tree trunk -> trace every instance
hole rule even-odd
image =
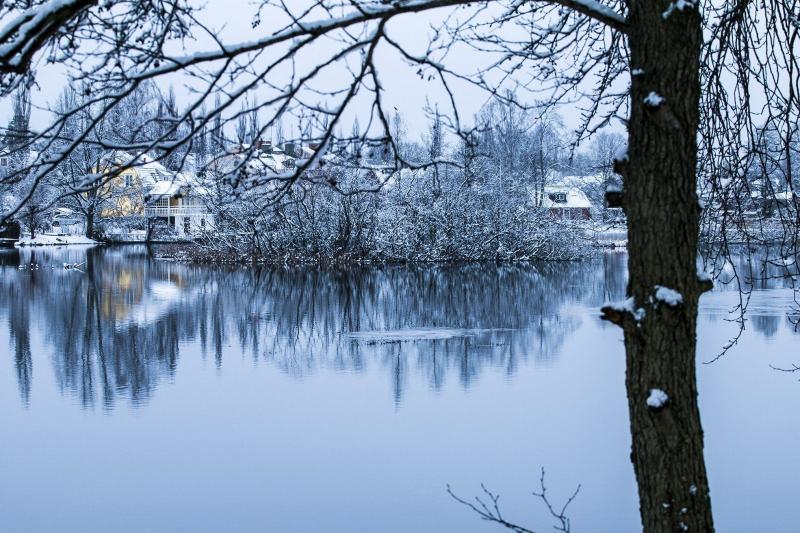
[[[93,225],[94,227],[94,220],[95,216],[94,209],[90,208],[86,214],[86,223],[85,234],[86,238],[91,239],[93,238],[94,230]]]
[[[29,206],[27,216],[28,222],[28,226],[30,237],[32,240],[36,238],[36,213],[33,207]]]
[[[681,10],[667,0],[636,0],[629,3],[629,40],[632,77],[628,157],[619,168],[624,177],[624,204],[629,224],[629,280],[627,292],[634,306],[610,318],[623,326],[627,361],[626,381],[632,437],[632,459],[638,485],[643,528],[646,533],[686,531],[697,532],[714,531],[703,449],[703,435],[697,401],[696,368],[696,327],[699,296],[708,287],[698,279],[696,261],[699,226],[699,207],[696,189],[697,144],[700,84],[701,19],[696,7],[685,4]],[[661,297],[657,294],[660,286],[680,292],[680,302]]]

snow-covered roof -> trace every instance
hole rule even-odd
[[[73,215],[74,214],[74,210],[64,207],[58,207],[53,210],[54,217],[55,216],[63,216],[68,217]]]
[[[605,183],[606,179],[602,174],[588,174],[586,175],[561,175],[549,176],[547,183],[551,183],[553,186],[570,187],[601,186]]]
[[[62,207],[58,207],[53,210],[52,215],[52,222],[58,222],[62,224],[74,224],[79,222],[81,218],[75,211],[69,208]]]
[[[544,208],[553,209],[575,208],[586,209],[593,207],[591,202],[585,193],[576,187],[554,186],[545,186],[544,191],[544,197],[542,205]]]
[[[155,182],[148,191],[146,196],[151,200],[154,200],[165,197],[186,196],[187,194],[198,195],[207,195],[211,192],[199,183],[195,177],[186,173],[174,173],[172,178]]]
[[[268,154],[262,154],[258,159],[267,166],[267,167],[275,172],[281,172],[285,170],[295,168],[296,158],[290,156],[283,153],[272,153]]]
[[[155,184],[157,182],[162,180],[171,174],[164,166],[156,161],[151,160],[146,163],[136,166],[135,168],[145,185]]]
[[[105,160],[110,161],[118,165],[131,165],[131,167],[141,178],[144,186],[153,186],[158,182],[168,179],[173,173],[168,170],[159,162],[153,159],[153,157],[147,154],[140,155],[136,158],[128,152],[120,151],[116,151],[103,156]]]
[[[301,150],[301,155],[300,157],[304,159],[309,159],[315,156],[317,152],[317,150],[313,149],[310,147],[306,146],[302,146],[300,150]]]
[[[148,196],[155,198],[164,196],[171,197],[177,195],[185,184],[174,180],[161,180],[156,182],[148,192]]]
[[[795,195],[793,191],[784,191],[782,192],[778,192],[774,193],[774,196],[776,200],[788,201],[792,201]]]

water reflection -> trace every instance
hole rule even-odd
[[[798,264],[792,260],[783,260],[779,249],[772,247],[746,248],[735,249],[732,260],[718,260],[715,267],[720,273],[715,285],[715,291],[703,297],[701,304],[701,310],[713,323],[721,320],[736,321],[740,320],[744,309],[744,330],[750,329],[766,338],[772,338],[785,326],[797,332],[800,315],[798,304]]]
[[[410,372],[418,373],[432,389],[440,389],[447,379],[456,379],[467,389],[485,368],[498,369],[512,377],[522,363],[552,365],[564,340],[582,324],[578,314],[571,311],[576,303],[597,305],[624,292],[624,256],[612,253],[592,262],[527,266],[455,266],[362,268],[342,270],[209,267],[154,260],[144,246],[111,248],[14,250],[1,253],[0,315],[8,323],[21,399],[28,404],[34,372],[31,355],[32,341],[48,350],[58,386],[78,398],[85,408],[99,404],[110,409],[123,397],[138,405],[150,397],[160,382],[174,377],[183,343],[198,342],[204,358],[210,356],[221,369],[226,347],[232,345],[255,363],[267,362],[293,376],[302,377],[320,370],[361,372],[369,365],[379,365],[387,374],[395,403],[401,404]]]
[[[7,324],[21,401],[29,404],[34,373],[32,344],[48,353],[59,389],[75,396],[84,407],[100,405],[110,410],[122,397],[136,406],[149,399],[160,383],[172,379],[177,370],[182,346],[196,342],[202,355],[222,369],[226,352],[248,357],[256,364],[268,363],[297,378],[324,370],[362,373],[370,364],[383,368],[396,404],[401,404],[411,373],[436,391],[453,379],[466,389],[489,368],[513,376],[523,364],[553,365],[565,340],[580,328],[583,315],[575,310],[623,297],[626,280],[624,254],[610,253],[582,263],[489,267],[476,265],[413,267],[374,267],[343,270],[303,268],[289,269],[198,266],[155,260],[146,247],[29,249],[0,252],[0,315]],[[779,275],[780,266],[767,264],[757,254],[739,259],[734,270],[753,288],[748,305],[748,323],[765,337],[772,337],[785,325],[794,328],[786,314],[795,299],[792,276]],[[733,282],[704,297],[701,311],[713,321],[728,320],[738,297]]]

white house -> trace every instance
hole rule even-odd
[[[85,229],[83,217],[71,209],[61,207],[54,210],[51,222],[51,233],[58,235],[82,235]]]
[[[169,226],[173,228],[178,236],[189,236],[204,232],[213,226],[213,217],[207,205],[208,190],[198,185],[186,175],[178,173],[171,180],[158,180],[145,196],[145,206],[144,213],[146,217],[164,220]]]

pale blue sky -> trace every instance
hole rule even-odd
[[[427,129],[428,121],[424,111],[428,104],[437,104],[445,111],[449,106],[437,81],[422,81],[415,74],[416,68],[410,68],[394,53],[385,48],[379,57],[380,79],[386,89],[385,100],[388,109],[396,108],[405,116],[409,137],[416,140]],[[199,17],[203,23],[216,32],[216,36],[225,42],[238,42],[251,40],[274,30],[280,23],[265,17],[260,26],[253,28],[251,24],[256,10],[251,0],[208,0]],[[423,52],[428,41],[427,36],[431,33],[430,25],[449,10],[398,17],[389,24],[388,31],[390,36],[419,53]],[[39,88],[34,91],[34,105],[41,105],[54,102],[64,85],[63,68],[49,66],[39,71]],[[468,122],[486,101],[487,95],[464,84],[458,88],[458,103],[462,120]],[[475,58],[468,52],[458,51],[448,57],[448,65],[456,65],[465,72],[474,69]],[[178,77],[160,79],[159,85],[166,87],[173,83],[179,100],[186,101],[188,93],[183,86],[184,80]],[[190,50],[206,50],[214,47],[214,40],[209,36],[198,31],[195,42],[190,44]],[[579,115],[574,106],[565,106],[560,111],[568,127],[577,126]],[[48,113],[34,110],[33,123],[35,127],[42,127]],[[7,122],[11,106],[7,100],[0,104],[0,121]],[[347,83],[331,72],[325,82],[333,85]],[[352,116],[343,119],[342,130],[349,132]]]

